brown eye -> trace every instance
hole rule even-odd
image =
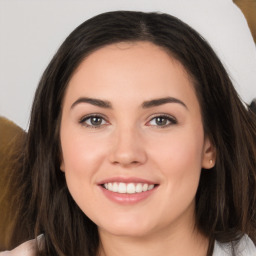
[[[98,126],[102,124],[103,120],[101,117],[92,117],[88,120],[90,120],[91,125],[96,126]]]
[[[107,123],[103,117],[95,115],[96,116],[87,116],[81,119],[80,122],[83,125],[90,128],[99,128],[106,124],[107,124]]]
[[[155,123],[159,126],[163,126],[168,124],[168,122],[167,118],[163,117],[156,117]]]
[[[167,115],[169,116],[163,115],[159,115],[161,116],[157,116],[153,118],[149,121],[148,125],[153,126],[157,126],[162,128],[167,127],[174,124],[178,124],[177,123],[176,119],[171,116]]]

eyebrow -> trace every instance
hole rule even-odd
[[[185,103],[178,99],[173,97],[166,97],[164,98],[154,99],[149,101],[145,101],[142,105],[142,108],[148,108],[158,106],[169,103],[176,103],[180,104],[187,109],[188,109],[188,108]]]
[[[103,108],[111,109],[112,108],[112,104],[108,101],[101,100],[92,98],[82,97],[77,100],[71,105],[71,109],[75,107],[77,104],[82,103],[89,103],[89,104]]]
[[[147,101],[143,102],[142,104],[142,108],[149,108],[158,106],[169,103],[176,103],[180,104],[186,108],[187,110],[188,108],[185,103],[178,99],[173,97],[166,97],[164,98],[160,98]],[[71,109],[73,108],[80,103],[88,103],[95,106],[102,107],[100,108],[112,109],[112,104],[108,101],[92,98],[84,97],[82,97],[78,99],[71,105]]]

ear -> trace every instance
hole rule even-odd
[[[216,149],[212,142],[211,141],[208,136],[207,136],[204,141],[204,145],[202,155],[202,168],[206,169],[210,169],[214,167],[216,160]]]

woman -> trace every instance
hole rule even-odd
[[[27,239],[38,237],[38,243],[33,240],[14,250],[13,254],[29,249],[29,255],[184,255],[255,255],[256,229],[256,116],[246,108],[239,98],[225,70],[210,46],[191,28],[179,20],[166,14],[119,11],[99,15],[85,22],[70,34],[58,51],[44,73],[36,93],[31,115],[31,121],[21,167],[14,176],[13,186],[18,192],[14,200],[16,226],[13,239],[27,231]]]

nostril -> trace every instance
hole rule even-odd
[[[117,165],[128,166],[132,166],[139,165],[142,163],[139,161],[135,160],[131,160],[131,158],[127,157],[122,157],[124,158],[120,158],[116,160],[112,161],[112,164]]]

